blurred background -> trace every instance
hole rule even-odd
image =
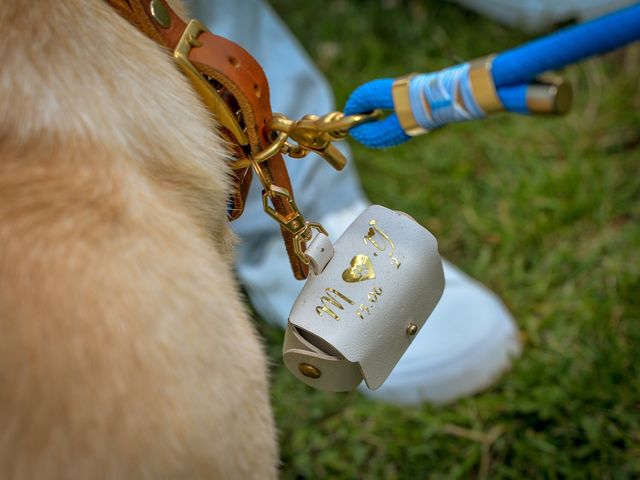
[[[283,478],[639,478],[640,466],[640,45],[634,46],[560,71],[574,86],[574,107],[568,116],[557,118],[505,115],[482,121],[452,125],[389,150],[373,151],[352,143],[355,161],[369,198],[375,203],[408,212],[438,237],[441,254],[497,292],[511,310],[521,330],[524,350],[511,371],[487,391],[449,406],[396,407],[370,401],[357,393],[331,394],[306,387],[287,372],[281,361],[282,331],[258,321],[272,359],[273,401],[279,428]],[[509,27],[445,1],[390,0],[305,2],[275,0],[270,2],[330,80],[340,109],[353,89],[371,79],[435,70],[518,45],[550,28],[547,21]]]

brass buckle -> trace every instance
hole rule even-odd
[[[203,45],[197,39],[200,35],[208,30],[202,23],[194,19],[189,22],[178,43],[173,53],[174,59],[183,72],[191,82],[197,92],[200,96],[202,100],[219,122],[233,134],[237,142],[242,146],[248,145],[248,138],[236,119],[234,114],[220,95],[206,77],[199,72],[189,59],[189,55],[192,48],[198,48]]]

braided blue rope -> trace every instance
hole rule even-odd
[[[497,91],[498,96],[506,111],[523,114],[528,114],[529,112],[526,98],[528,87],[527,83],[514,86],[506,86],[499,89]]]
[[[395,112],[380,121],[364,124],[350,130],[351,136],[358,142],[371,148],[380,148],[398,145],[405,142],[410,138],[402,129]],[[378,108],[389,110],[393,110],[393,101],[391,91],[393,79],[378,79],[366,83],[357,88],[350,96],[345,106],[344,113],[350,115],[371,111]]]
[[[495,84],[497,88],[529,82],[543,72],[560,68],[595,55],[603,54],[639,39],[640,35],[640,3],[589,22],[569,27],[521,46],[503,52],[494,59],[492,69]]]
[[[568,28],[500,54],[493,60],[492,73],[498,96],[508,112],[528,113],[526,102],[527,84],[543,72],[559,68],[574,62],[618,48],[640,38],[640,3],[633,6],[589,22]],[[413,78],[409,87],[412,109],[419,124],[427,129],[437,128],[448,123],[483,117],[484,113],[477,107],[469,86],[464,64],[435,73],[418,75]],[[410,138],[402,129],[394,113],[382,120],[361,125],[350,130],[351,135],[359,142],[371,148],[382,148],[397,145],[406,141]],[[381,79],[369,82],[356,89],[348,100],[345,109],[346,114],[364,113],[377,108],[393,110],[391,90],[393,79]],[[455,104],[455,92],[458,84],[467,110],[462,112]],[[423,97],[431,103],[431,112],[425,111]]]

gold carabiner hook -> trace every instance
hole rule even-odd
[[[281,114],[274,114],[269,126],[272,132],[278,132],[277,136],[269,146],[255,156],[249,156],[248,160],[238,160],[233,165],[234,170],[251,166],[263,186],[262,200],[264,211],[293,236],[294,253],[306,266],[311,262],[304,252],[303,245],[312,239],[314,230],[329,235],[320,223],[306,221],[299,210],[291,193],[288,189],[274,184],[262,168],[261,163],[279,153],[285,153],[294,158],[302,158],[312,151],[320,155],[339,171],[346,165],[346,158],[331,142],[347,137],[350,128],[382,117],[382,111],[377,110],[368,114],[346,115],[341,112],[332,112],[323,116],[308,115],[297,121],[292,120]],[[280,213],[270,205],[274,200],[285,201],[288,205],[289,214]],[[293,140],[297,145],[287,143],[288,139]]]
[[[290,156],[294,158],[302,158],[312,151],[318,154],[335,168],[339,170],[343,169],[347,161],[343,154],[332,144],[333,141],[345,138],[348,134],[349,129],[364,123],[382,118],[382,110],[376,110],[368,114],[346,115],[341,112],[332,112],[322,116],[312,115],[307,115],[298,121],[294,121],[280,114],[275,114],[270,124],[271,130],[286,133],[291,140],[295,141],[299,145],[289,145]]]

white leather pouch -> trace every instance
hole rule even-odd
[[[432,234],[404,213],[393,211],[380,206],[372,206],[363,212],[333,245],[325,235],[317,234],[305,253],[311,260],[311,272],[291,311],[283,348],[284,363],[295,376],[306,384],[329,391],[345,391],[353,389],[364,379],[371,390],[381,386],[426,321],[441,297],[444,287],[444,277],[436,240]]]

